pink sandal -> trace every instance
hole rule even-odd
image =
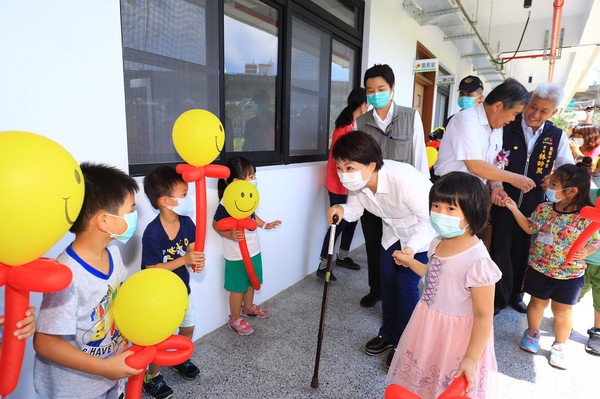
[[[245,316],[262,318],[266,318],[270,316],[270,312],[267,310],[255,304],[253,304],[251,308],[247,309],[248,308],[242,308],[242,315]]]
[[[229,320],[228,323],[229,327],[236,331],[239,334],[244,336],[252,334],[254,331],[251,325],[245,321],[245,320],[240,317],[234,321]]]

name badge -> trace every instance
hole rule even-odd
[[[537,237],[537,241],[538,241],[546,245],[554,245],[554,238],[552,235],[545,233],[538,233]]]

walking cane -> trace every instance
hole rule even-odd
[[[335,240],[335,235],[336,225],[339,219],[337,214],[332,217],[333,222],[330,226],[330,233],[327,260],[325,279],[320,319],[318,336],[317,351],[315,362],[314,371],[311,383],[311,388],[318,388],[319,384],[318,378],[318,374],[321,350],[324,328],[324,322],[326,311],[328,292],[328,287],[332,268],[331,264]]]

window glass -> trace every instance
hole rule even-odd
[[[343,44],[336,40],[332,41],[331,84],[329,126],[329,147],[333,131],[335,127],[335,121],[341,112],[347,105],[347,97],[353,89],[353,79],[355,75],[355,64],[356,52],[351,48]]]
[[[312,0],[312,2],[327,11],[334,16],[354,28],[357,28],[357,10],[355,6],[346,2],[342,0]]]
[[[121,2],[123,34],[125,91],[129,162],[132,173],[136,173],[136,165],[181,162],[172,143],[172,127],[177,117],[187,110],[197,108],[205,109],[219,115],[218,57],[218,45],[210,44],[206,36],[217,36],[216,25],[208,23],[207,9],[204,1],[191,2],[180,0],[161,1],[157,0],[138,1],[130,0]]]
[[[224,30],[225,80],[225,126],[227,151],[274,151],[276,147],[277,129],[275,108],[276,100],[279,25],[279,14],[277,10],[257,0],[247,0],[243,2],[227,0],[224,4]]]
[[[290,137],[289,152],[290,156],[325,154],[325,149],[327,142],[326,136],[327,98],[327,87],[329,80],[329,65],[330,41],[328,35],[293,17],[292,35],[291,81],[290,108]]]

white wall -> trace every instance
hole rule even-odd
[[[0,130],[25,130],[45,135],[65,147],[79,161],[105,162],[127,171],[128,165],[119,10],[118,0],[55,0],[51,2],[28,0],[7,0],[0,3]],[[327,199],[324,186],[325,162],[298,165],[276,166],[259,168],[258,175],[261,204],[257,213],[265,220],[281,219],[284,223],[279,230],[260,232],[264,263],[264,286],[255,298],[260,303],[293,284],[316,269],[321,243],[327,228],[325,218]],[[413,79],[412,69],[417,39],[433,51],[443,64],[459,78],[471,73],[470,67],[462,61],[453,45],[441,41],[441,33],[435,28],[419,26],[402,11],[401,2],[387,2],[367,0],[367,14],[363,70],[376,63],[389,63],[396,74],[396,102],[409,107],[412,101]],[[207,333],[224,324],[228,316],[227,294],[223,289],[221,240],[208,225],[206,247],[207,264],[204,273],[192,276],[192,289],[197,322],[195,338]],[[121,249],[130,273],[137,271],[140,260],[140,239],[144,226],[156,215],[142,192],[136,198],[140,219],[137,233],[129,243]],[[29,341],[19,386],[11,396],[17,398],[36,398],[32,385],[33,350]],[[207,220],[211,220],[217,203],[216,182],[210,179],[207,184]],[[52,257],[57,256],[73,238],[68,234],[46,254]],[[31,294],[31,303],[39,307],[41,295]],[[355,235],[354,246],[363,243],[360,228]],[[455,98],[450,99],[456,112]]]

